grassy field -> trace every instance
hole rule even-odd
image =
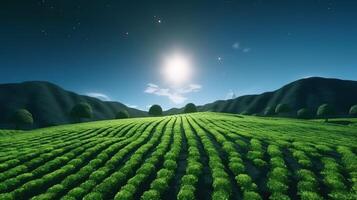
[[[308,200],[323,199],[357,199],[357,131],[355,119],[347,119],[353,124],[343,125],[335,122],[331,123],[290,119],[254,117],[213,113],[198,113],[186,115],[179,115],[166,117],[113,120],[62,126],[22,132],[0,131],[0,199],[61,199],[65,200],[84,199],[88,200],[107,199],[123,200],[128,199],[245,199],[249,200],[260,199],[304,199]]]

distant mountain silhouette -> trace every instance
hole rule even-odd
[[[337,116],[345,116],[352,105],[357,104],[357,81],[353,81],[318,77],[313,77],[311,78],[301,79],[286,85],[279,89],[272,92],[268,92],[257,95],[246,95],[233,99],[216,101],[202,106],[198,106],[198,111],[208,111],[232,113],[241,113],[243,112],[251,114],[263,114],[264,110],[269,106],[275,107],[278,103],[284,103],[289,105],[291,109],[290,115],[294,116],[299,109],[305,107],[310,109],[315,114],[319,105],[326,103],[331,104],[335,110]],[[178,109],[174,108],[165,112],[165,114],[174,114],[183,112],[183,108]]]
[[[33,114],[34,120],[34,127],[44,127],[54,125],[71,123],[72,121],[69,114],[74,105],[80,102],[86,102],[90,104],[93,110],[93,118],[90,120],[96,120],[113,119],[118,111],[124,109],[128,111],[130,115],[134,117],[144,116],[148,113],[136,109],[130,108],[121,103],[116,102],[102,101],[96,98],[77,94],[73,92],[67,91],[56,85],[48,82],[36,81],[10,84],[0,84],[0,127],[7,128],[13,128],[9,120],[11,116],[16,109],[24,108],[29,110]]]

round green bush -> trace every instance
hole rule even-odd
[[[124,119],[129,118],[129,113],[125,110],[121,111],[119,111],[116,115],[116,119]]]
[[[163,111],[162,110],[161,106],[157,105],[152,105],[149,110],[149,115],[154,116],[161,116]]]
[[[83,102],[76,104],[72,109],[70,114],[74,119],[79,120],[82,118],[91,118],[92,116],[92,110],[91,106],[87,103]]]
[[[33,118],[32,114],[27,110],[25,109],[19,109],[15,111],[12,117],[12,120],[13,122],[16,126],[16,128],[19,128],[23,126],[27,126],[32,125],[34,121]]]
[[[269,116],[274,115],[275,112],[274,107],[270,106],[269,106],[267,107],[266,107],[263,113],[264,116]]]
[[[197,112],[197,110],[196,105],[192,103],[188,103],[185,107],[184,109],[184,113],[190,113]]]
[[[301,108],[303,109],[299,109],[297,112],[297,117],[303,119],[307,119],[311,117],[311,115],[310,111],[306,108]]]
[[[350,115],[354,117],[357,117],[357,105],[354,105],[350,108],[349,113]]]
[[[141,195],[141,200],[155,200],[160,199],[160,194],[157,190],[153,189],[151,189],[143,193],[142,197]]]
[[[329,117],[334,114],[334,110],[333,110],[332,106],[331,106],[328,104],[323,104],[321,105],[320,105],[317,111],[317,116],[320,117],[324,118],[327,123]]]
[[[290,108],[288,104],[286,104],[280,103],[282,104],[278,104],[275,109],[275,113],[277,114],[286,113],[290,112]]]

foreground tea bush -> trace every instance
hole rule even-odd
[[[0,199],[20,200],[24,199],[41,200],[59,199],[63,200],[90,199],[100,200],[113,199],[119,200],[142,199],[177,199],[181,200],[210,199],[218,200],[235,198],[251,200],[269,199],[274,200],[296,199],[309,200],[331,199],[335,200],[356,199],[357,189],[357,143],[357,132],[354,126],[339,126],[321,122],[273,118],[266,118],[214,113],[194,113],[164,117],[151,117],[135,119],[112,120],[55,127],[30,131],[8,131],[0,136]]]

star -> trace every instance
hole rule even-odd
[[[160,19],[156,22],[161,23],[163,21]]]
[[[217,61],[222,61],[223,59],[223,58],[219,56],[217,59],[219,60]]]
[[[46,30],[41,30],[41,33],[45,36],[49,35],[48,34]]]

